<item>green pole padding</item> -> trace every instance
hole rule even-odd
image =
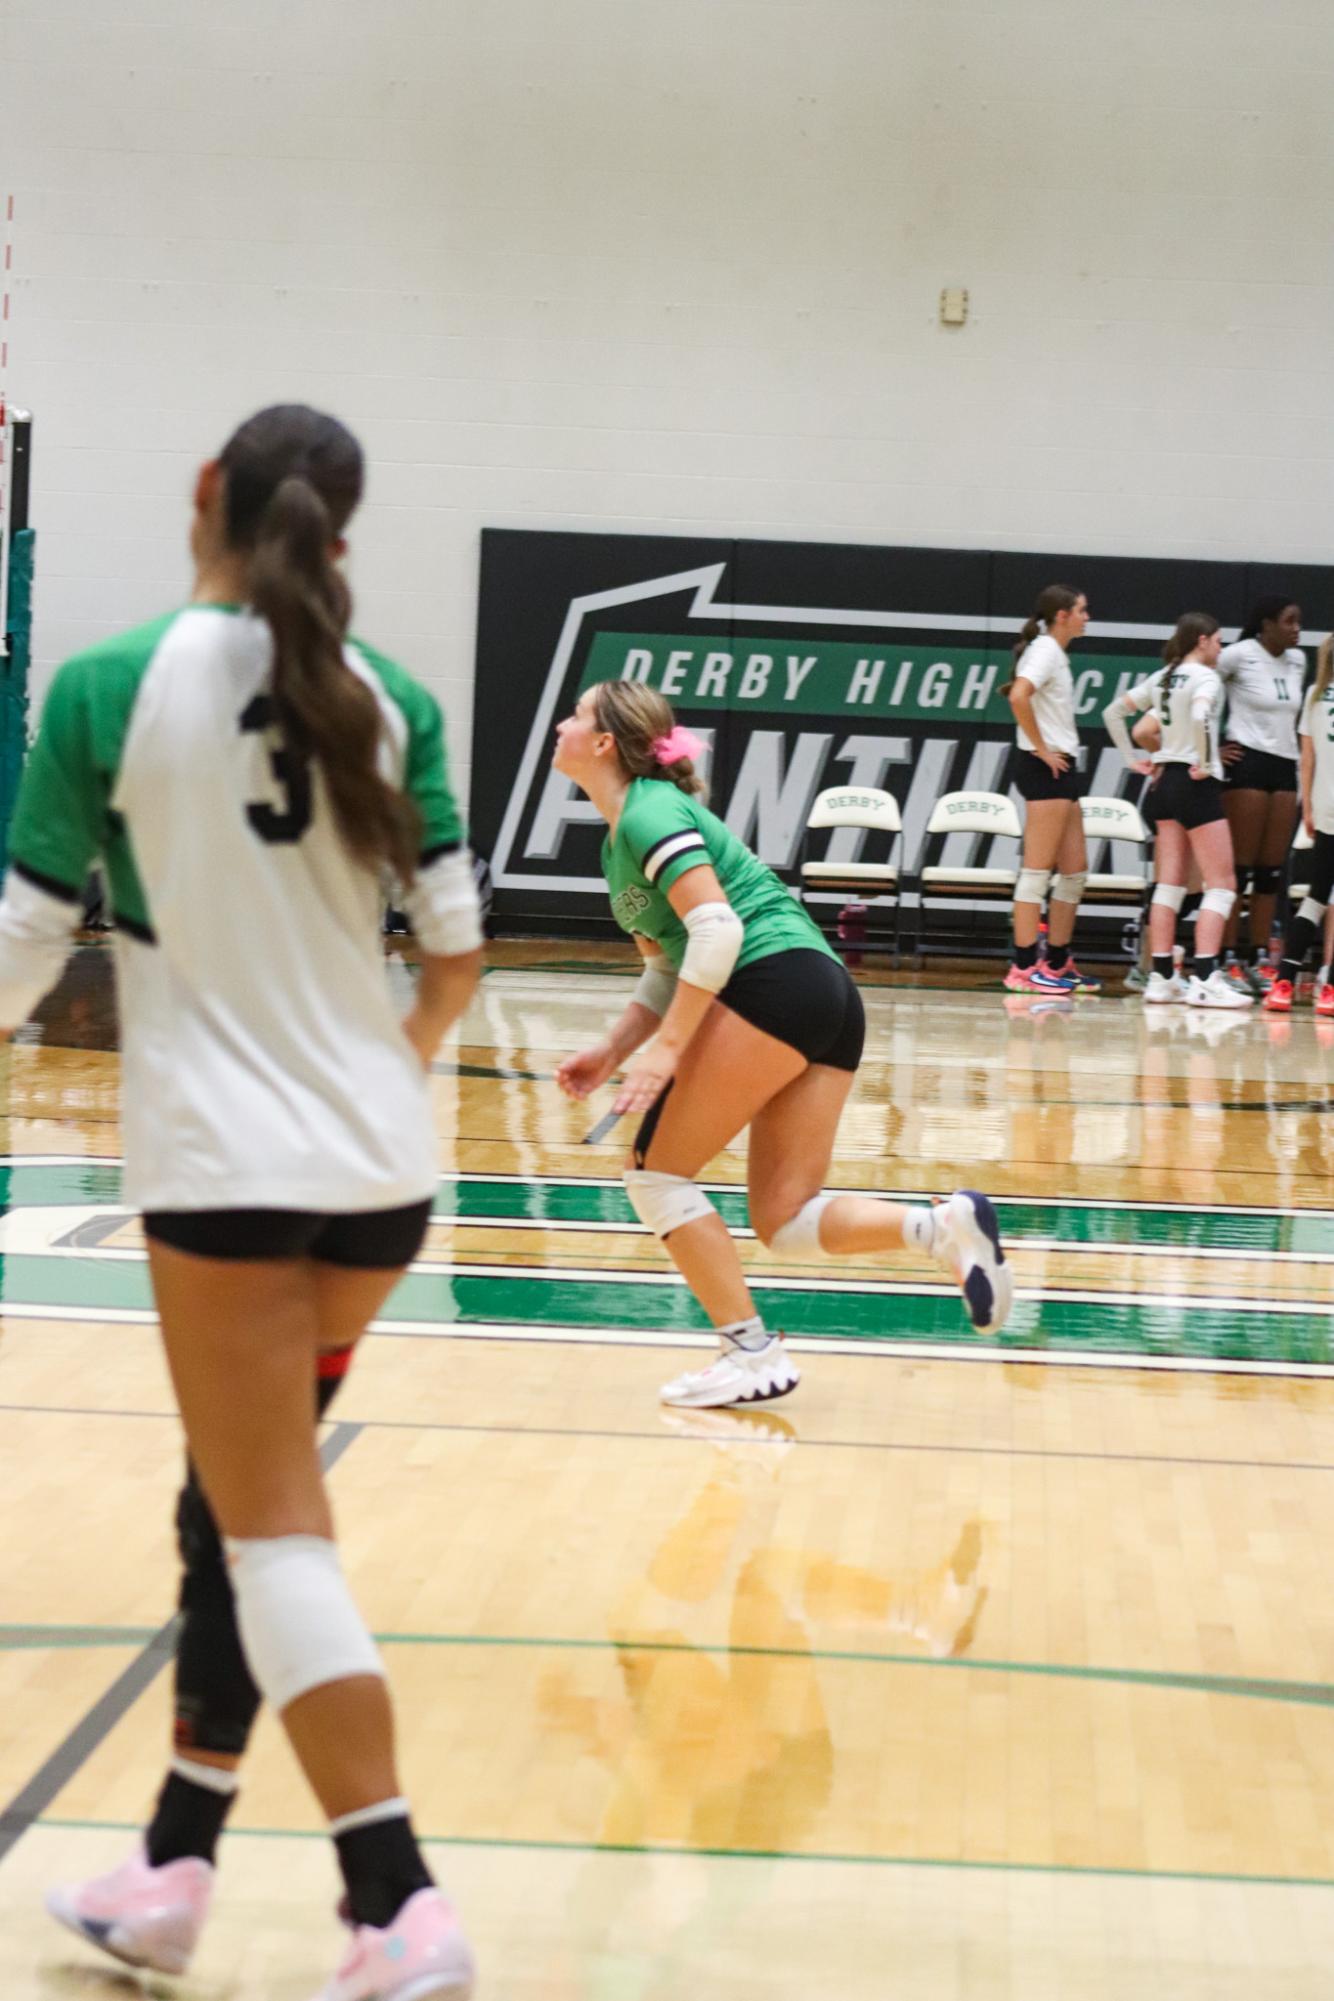
[[[0,873],[7,864],[7,837],[27,748],[34,567],[36,534],[32,528],[16,533],[11,546],[9,600],[7,618],[8,655],[0,663]]]

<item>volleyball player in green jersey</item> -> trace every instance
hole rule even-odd
[[[865,1025],[860,995],[845,968],[776,875],[703,806],[693,760],[699,743],[678,726],[661,694],[622,680],[588,689],[558,731],[554,764],[583,790],[609,825],[601,857],[617,923],[633,937],[646,964],[629,1006],[600,1042],[559,1064],[556,1080],[569,1097],[584,1098],[653,1038],[624,1075],[614,1109],[645,1113],[624,1178],[635,1213],[665,1246],[721,1337],[716,1360],[663,1386],[665,1402],[700,1407],[748,1404],[788,1394],[800,1380],[780,1335],[766,1328],[749,1291],[734,1241],[694,1178],[741,1129],[750,1126],[748,1189],[751,1223],[769,1250],[804,1260],[908,1249],[935,1255],[960,1284],[973,1327],[988,1334],[1004,1326],[1013,1287],[990,1200],[975,1191],[958,1191],[937,1205],[919,1206],[824,1190],[839,1119],[861,1057]]]

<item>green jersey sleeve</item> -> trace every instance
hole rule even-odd
[[[456,802],[450,781],[442,709],[432,694],[401,667],[359,639],[352,642],[375,671],[405,721],[408,734],[404,771],[404,788],[416,805],[422,821],[422,863],[466,843],[466,824]]]
[[[65,900],[80,900],[88,871],[101,850],[106,834],[109,796],[114,770],[104,769],[96,753],[92,684],[85,660],[75,658],[58,671],[45,699],[39,731],[23,771],[10,834],[10,854],[13,865],[33,882]]]
[[[651,781],[637,785],[626,805],[621,830],[630,858],[651,887],[663,893],[684,874],[698,866],[712,863],[699,813],[692,799],[667,781]]]

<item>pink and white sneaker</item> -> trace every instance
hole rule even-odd
[[[182,1858],[154,1869],[142,1849],[109,1874],[78,1884],[57,1886],[48,1891],[45,1901],[48,1912],[66,1927],[126,1965],[178,1976],[187,1970],[211,1903],[215,1872],[210,1864],[198,1858]]]
[[[425,1887],[408,1900],[390,1927],[357,1926],[345,1961],[316,2001],[467,2001],[474,1991],[476,1963],[452,1906],[438,1889]]]

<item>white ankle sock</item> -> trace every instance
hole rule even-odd
[[[937,1219],[935,1207],[910,1206],[905,1209],[903,1229],[905,1247],[917,1249],[929,1253],[934,1253],[937,1243]]]
[[[766,1346],[771,1337],[760,1316],[756,1315],[748,1319],[721,1327],[716,1330],[721,1338],[749,1351],[758,1351]]]

